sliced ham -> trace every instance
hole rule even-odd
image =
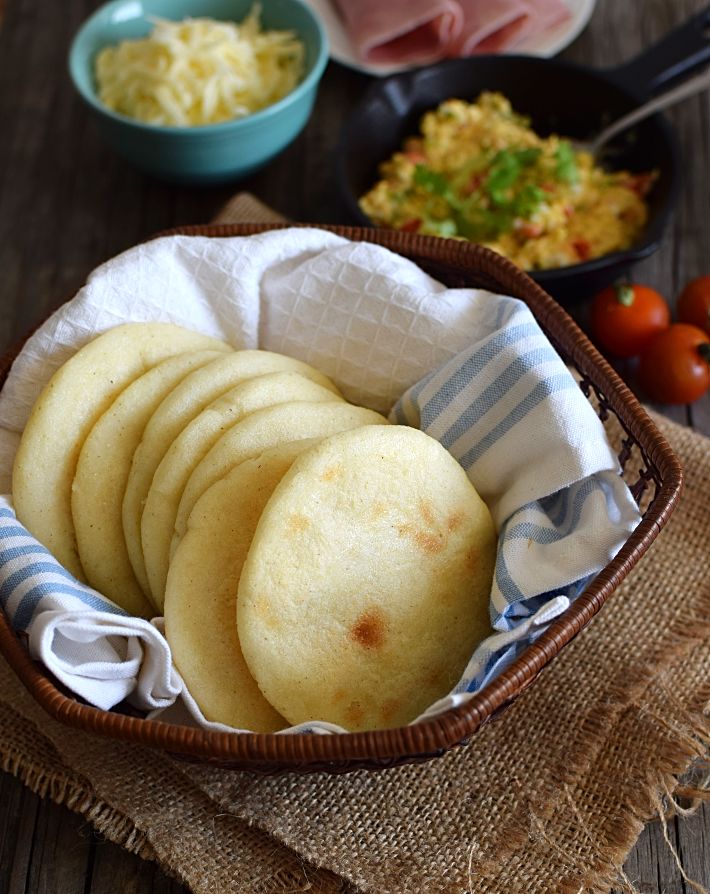
[[[447,57],[509,51],[559,25],[570,17],[570,11],[564,0],[333,0],[355,49],[362,61],[369,64],[404,65],[431,63]]]
[[[363,62],[375,64],[424,64],[433,62],[446,56],[447,50],[459,37],[463,22],[463,13],[458,0],[334,0],[352,43]]]
[[[485,53],[497,53],[513,50],[526,41],[546,32],[569,18],[571,13],[563,0],[458,0],[464,17],[463,26],[459,35],[450,48],[450,55],[461,56]]]

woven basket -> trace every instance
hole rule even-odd
[[[652,543],[674,508],[682,486],[682,468],[669,446],[632,394],[559,305],[517,267],[496,254],[473,244],[382,230],[341,227],[323,227],[350,239],[376,242],[416,262],[430,274],[450,287],[480,287],[520,298],[527,303],[548,338],[579,379],[582,390],[594,406],[610,434],[620,445],[620,463],[644,518],[621,550],[576,600],[512,665],[466,703],[427,721],[401,728],[326,736],[212,732],[154,721],[118,711],[106,712],[83,703],[60,686],[42,666],[30,659],[24,644],[0,611],[0,651],[41,706],[58,721],[90,732],[167,751],[177,757],[231,769],[245,769],[262,773],[328,771],[340,772],[364,768],[382,768],[432,758],[465,741],[508,706],[591,620]],[[281,225],[211,225],[171,230],[170,234],[240,236],[277,228]],[[0,384],[4,381],[16,351],[7,353],[0,365]]]

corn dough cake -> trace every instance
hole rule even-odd
[[[144,561],[152,594],[160,594],[164,592],[178,507],[185,486],[193,470],[216,441],[228,430],[250,414],[265,407],[294,401],[332,402],[336,397],[332,391],[296,372],[277,372],[248,379],[212,403],[189,423],[172,443],[156,470],[145,503],[141,519],[141,538]]]
[[[304,438],[322,438],[347,429],[374,424],[389,425],[387,419],[374,411],[342,401],[321,402],[306,401],[273,406],[257,411],[229,430],[218,440],[193,471],[186,485],[179,505],[175,523],[176,538],[184,534],[188,516],[198,499],[212,483],[222,477],[236,464],[281,443]]]
[[[79,556],[88,584],[134,615],[151,617],[155,612],[135,576],[126,550],[122,524],[122,502],[134,452],[139,443],[146,423],[166,394],[191,371],[220,356],[218,351],[200,351],[180,354],[167,358],[130,384],[94,424],[81,449],[72,486],[71,505]]]
[[[258,350],[240,350],[218,359],[187,376],[162,402],[145,427],[143,437],[135,453],[124,496],[122,511],[124,534],[130,561],[139,582],[146,593],[151,592],[144,561],[141,539],[141,519],[145,502],[156,470],[174,440],[187,425],[213,401],[238,384],[253,377],[284,370],[295,371],[334,392],[334,400],[341,398],[336,388],[328,378],[304,362],[273,352]]]
[[[281,445],[235,467],[228,475],[211,486],[196,504],[188,520],[188,528],[171,561],[165,596],[165,630],[175,663],[193,697],[207,719],[241,729],[270,733],[289,725],[265,700],[249,672],[241,652],[236,625],[236,605],[239,576],[261,513],[276,486],[298,455],[314,443],[308,439]]]
[[[135,379],[167,357],[188,351],[207,350],[227,351],[232,350],[223,342],[174,324],[156,323],[128,323],[111,328],[86,344],[56,371],[38,397],[22,435],[14,463],[12,483],[14,505],[18,519],[74,575],[83,580],[84,576],[78,553],[71,509],[71,488],[80,450],[94,423],[124,389]]]
[[[455,686],[477,644],[491,632],[488,609],[497,537],[489,511],[460,466],[438,442],[418,430],[402,426],[367,426],[333,435],[299,456],[276,488],[260,518],[240,579],[237,603],[238,629],[243,655],[265,698],[292,724],[318,719],[332,722],[352,731],[407,724]]]

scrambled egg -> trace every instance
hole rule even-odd
[[[474,104],[451,98],[423,117],[420,136],[409,138],[401,151],[380,166],[381,179],[360,201],[360,207],[375,224],[425,234],[465,239],[488,246],[527,270],[567,266],[631,247],[646,223],[648,211],[643,198],[653,182],[653,174],[635,174],[625,171],[608,172],[595,165],[591,154],[574,151],[569,141],[554,135],[543,139],[532,132],[527,119],[515,113],[504,95],[484,92]]]

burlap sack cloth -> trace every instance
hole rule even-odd
[[[668,807],[679,776],[704,753],[710,734],[706,709],[710,696],[710,586],[708,536],[710,529],[710,441],[659,417],[656,422],[679,454],[688,475],[684,496],[668,527],[631,576],[592,623],[500,719],[479,732],[466,747],[424,765],[341,776],[314,775],[265,778],[180,764],[160,754],[79,733],[47,719],[2,661],[0,665],[0,752],[3,766],[35,790],[85,815],[106,837],[156,862],[195,892],[255,894],[302,891],[434,894],[470,891],[512,894],[604,892],[619,881],[619,869],[647,819]],[[262,209],[241,199],[230,215],[256,220]]]

